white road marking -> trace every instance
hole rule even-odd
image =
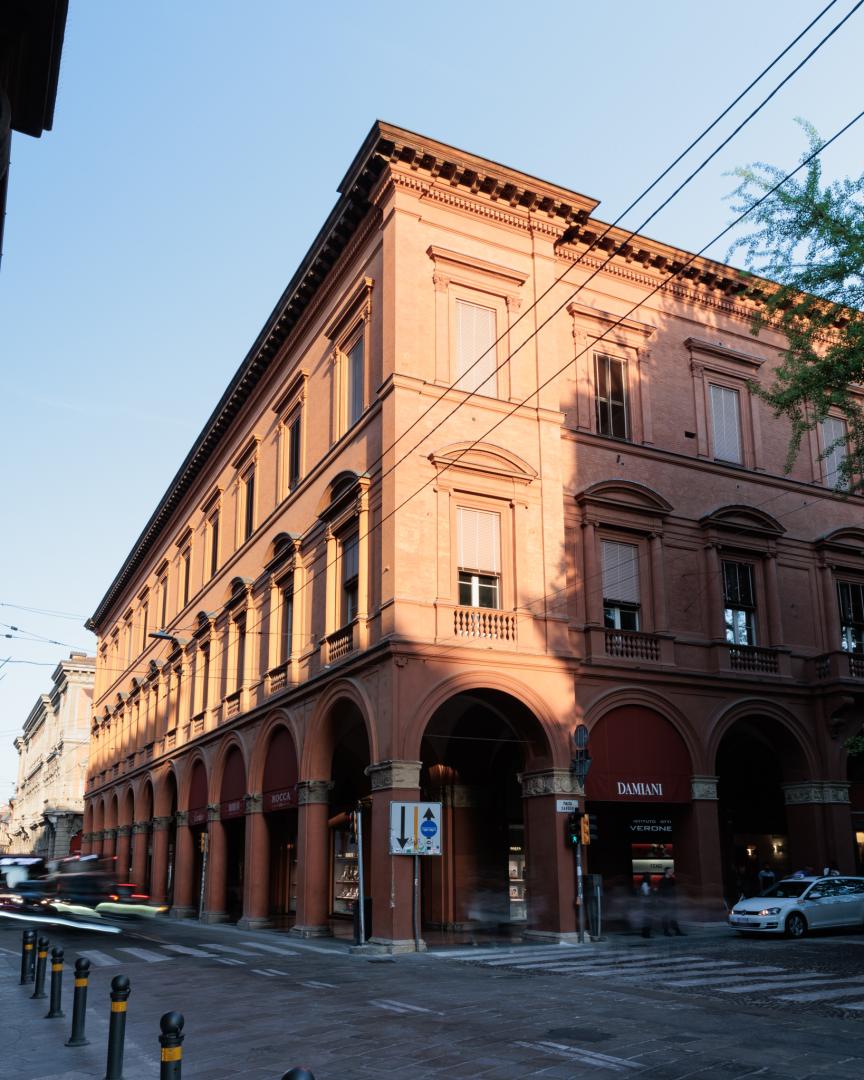
[[[468,947],[457,950],[435,950],[430,953],[433,958],[467,960],[478,960],[502,958],[508,956],[522,956],[534,953],[544,953],[561,955],[567,951],[574,952],[591,947],[585,946],[579,946],[563,943],[561,944],[531,947],[527,946],[522,946],[507,948],[497,948],[475,949]],[[607,952],[604,948],[603,955],[614,955],[614,952]],[[621,955],[625,955],[624,950],[616,950]]]
[[[146,949],[127,947],[119,947],[118,951],[130,954],[149,963],[154,963],[167,961],[171,958]]]
[[[861,1001],[857,1002],[848,1003],[844,1002],[836,1007],[851,1010],[860,1011],[864,1011],[864,1002]]]
[[[572,1061],[577,1061],[599,1068],[604,1068],[619,1072],[629,1069],[638,1070],[643,1068],[642,1064],[631,1060],[602,1054],[584,1049],[546,1041],[534,1042],[515,1042],[516,1046],[536,1050]]]
[[[90,961],[91,965],[102,967],[107,966],[117,966],[119,962],[116,958],[97,950],[87,950],[77,955],[84,957]]]
[[[220,952],[225,952],[246,957],[252,957],[256,955],[247,949],[241,949],[231,946],[221,944],[207,943],[203,948],[216,950]]]
[[[391,1011],[402,1013],[417,1013],[443,1016],[446,1014],[431,1009],[417,1006],[388,999],[373,999],[368,1003],[374,1006]]]
[[[752,992],[775,988],[790,990],[800,987],[804,988],[815,987],[825,984],[837,985],[837,976],[815,973],[811,974],[800,973],[796,975],[788,975],[754,983],[743,980],[744,985],[736,985],[724,987],[718,987],[718,991],[731,994]]]
[[[162,948],[179,954],[207,958],[213,958],[214,954],[203,950],[181,945],[161,943]]]
[[[632,963],[624,967],[618,967],[601,970],[584,972],[586,977],[614,976],[629,980],[643,981],[661,979],[666,976],[674,976],[680,972],[675,971],[676,967],[692,972],[722,968],[729,968],[745,971],[747,966],[739,962],[727,961],[708,961],[694,962],[689,960],[680,964],[670,964],[663,967],[650,967],[637,963]]]
[[[853,997],[861,991],[857,988],[864,982],[864,977],[839,980],[851,985],[846,989],[839,988],[834,990],[827,990],[779,995],[777,1000],[797,1002],[810,1002],[836,1000],[845,997]],[[834,982],[838,981],[835,976]]]
[[[332,984],[325,982],[313,980],[308,980],[300,983],[301,986],[317,989],[336,989],[339,987],[335,984]]]
[[[295,951],[271,945],[254,942],[248,942],[244,941],[239,943],[249,948],[256,949],[284,956],[294,956],[298,955]]]
[[[216,957],[216,961],[227,965],[234,965],[245,966],[245,961],[239,960],[233,958],[221,957]]]
[[[275,977],[274,973],[268,970],[260,969],[251,969],[253,973],[254,973],[268,977]]]
[[[716,978],[704,976],[666,981],[663,985],[676,988],[683,988],[738,983],[754,976],[771,975],[772,977],[776,974],[781,977],[788,969],[776,966],[752,966],[743,968],[744,974],[725,971],[721,972]],[[800,977],[807,977],[807,973],[803,973]]]
[[[729,961],[702,961],[698,957],[687,957],[673,959],[630,963],[626,967],[620,966],[620,962],[613,965],[585,963],[576,963],[544,965],[519,965],[517,969],[535,967],[539,969],[580,972],[588,976],[598,976],[625,972],[634,977],[642,977],[639,973],[658,972],[662,974],[675,974],[675,968],[681,967],[691,971],[706,967],[731,966],[740,967],[742,964]]]

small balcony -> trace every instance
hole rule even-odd
[[[767,676],[789,678],[792,674],[791,657],[789,649],[756,646],[738,645],[724,642],[715,644],[715,658],[718,672],[761,677]]]
[[[673,635],[643,631],[628,631],[589,625],[584,631],[585,639],[585,659],[593,664],[609,665],[630,668],[658,665],[674,665],[675,661]]]
[[[606,656],[631,660],[657,662],[661,661],[661,652],[660,639],[654,634],[633,631],[605,630],[604,647]]]
[[[223,716],[226,721],[232,719],[240,714],[241,710],[241,706],[242,690],[238,690],[226,697],[224,701],[224,707]]]
[[[838,650],[817,657],[812,660],[811,679],[815,682],[839,681],[860,683],[864,689],[864,653]]]
[[[266,694],[271,695],[277,693],[285,689],[289,685],[291,672],[291,661],[289,660],[270,670],[267,675],[266,686]]]
[[[453,635],[457,638],[505,642],[516,645],[517,641],[517,616],[511,612],[488,608],[459,606],[453,609]]]
[[[206,711],[203,711],[193,716],[190,722],[190,738],[193,738],[203,733],[205,729]]]
[[[322,662],[324,666],[332,664],[346,657],[355,650],[354,632],[356,624],[352,623],[326,636],[322,644]]]

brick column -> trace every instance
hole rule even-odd
[[[419,780],[422,763],[417,761],[388,760],[367,766],[366,772],[370,776],[372,792],[372,822],[369,836],[364,835],[364,844],[368,846],[369,881],[365,883],[367,893],[372,899],[372,934],[369,944],[389,953],[415,951],[413,920],[413,857],[389,854],[390,801],[418,801],[420,795]]]
[[[302,937],[326,936],[330,935],[329,916],[330,871],[328,818],[329,812],[329,794],[333,784],[328,780],[299,780],[298,785],[298,852],[297,875],[297,907],[295,924],[290,933]]]
[[[269,834],[267,821],[263,811],[263,796],[259,794],[246,795],[244,887],[243,898],[243,914],[237,925],[242,928],[257,929],[270,925],[269,910]]]
[[[158,904],[164,903],[166,896],[168,860],[168,831],[174,820],[169,816],[164,817],[154,817],[153,822],[152,854],[150,888],[151,899]]]
[[[186,918],[195,914],[192,902],[194,883],[193,879],[194,863],[193,838],[188,822],[188,812],[182,811],[175,815],[176,829],[173,902],[170,914],[172,918]]]
[[[115,865],[118,881],[123,882],[130,880],[131,825],[122,825],[116,829],[116,846],[115,850],[116,858]]]
[[[521,774],[525,834],[527,921],[526,938],[553,941],[578,941],[578,915],[576,903],[576,870],[573,850],[566,843],[565,830],[566,816],[557,812],[556,803],[559,798],[578,799],[584,808],[584,794],[574,774],[568,770],[552,769]]]
[[[131,862],[132,872],[132,881],[137,885],[139,889],[143,889],[146,881],[147,865],[147,835],[149,831],[149,824],[145,822],[137,822],[132,825],[132,858]]]
[[[224,829],[221,819],[219,804],[210,804],[208,808],[208,834],[207,867],[205,883],[205,899],[202,921],[206,923],[227,922],[226,902],[226,843]]]
[[[855,864],[849,798],[849,785],[845,782],[823,781],[811,781],[783,784],[789,842],[790,871],[810,866],[818,873],[830,862],[835,862],[842,872],[851,872]]]
[[[703,906],[705,918],[720,917],[723,911],[723,882],[717,785],[717,776],[698,775],[691,778],[691,805],[689,814],[685,813],[675,843],[675,874],[682,900],[686,897]]]
[[[81,854],[83,855],[90,854],[92,850],[93,836],[93,832],[82,833]]]
[[[102,853],[103,857],[108,858],[113,857],[115,850],[115,829],[107,829],[103,831]]]

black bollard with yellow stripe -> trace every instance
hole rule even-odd
[[[127,976],[119,975],[112,978],[110,995],[111,1005],[106,1073],[105,1080],[123,1080],[122,1074],[124,1050],[127,1001],[131,991],[130,982]]]
[[[49,1011],[44,1018],[61,1018],[65,1016],[61,1006],[62,992],[62,979],[64,952],[62,948],[56,947],[52,951],[50,998]]]
[[[315,1080],[314,1075],[307,1069],[300,1067],[298,1068],[294,1068],[284,1075],[282,1080]]]
[[[182,1030],[185,1022],[183,1015],[177,1012],[170,1012],[163,1015],[160,1020],[161,1033],[159,1037],[160,1047],[160,1080],[181,1080],[182,1060],[182,1044],[184,1037]]]
[[[75,971],[72,1026],[70,1037],[66,1042],[66,1046],[74,1047],[88,1045],[88,1041],[85,1036],[86,1004],[89,978],[90,960],[80,956],[75,963]]]
[[[31,961],[33,956],[35,946],[36,936],[35,931],[27,929],[23,932],[21,966],[20,979],[20,985],[26,985],[30,980]]]
[[[36,969],[34,991],[30,999],[45,999],[47,995],[44,989],[47,965],[48,950],[50,942],[47,938],[39,937],[37,949]]]

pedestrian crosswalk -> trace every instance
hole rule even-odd
[[[563,944],[497,948],[465,948],[434,951],[431,955],[439,960],[473,964],[500,970],[577,977],[594,985],[604,979],[623,985],[636,985],[681,992],[694,991],[725,996],[726,1001],[749,995],[785,1003],[805,1005],[825,1004],[856,1013],[864,1013],[864,976],[848,975],[822,970],[790,970],[788,966],[735,959],[718,959],[692,951],[657,954],[606,945],[575,945]]]
[[[304,949],[303,945],[289,948],[255,941],[241,941],[234,945],[217,942],[202,943],[196,947],[148,939],[148,947],[118,945],[109,952],[85,947],[70,951],[73,955],[86,957],[90,962],[92,968],[124,968],[135,962],[154,964],[175,960],[202,959],[213,960],[228,966],[249,966],[252,972],[270,977],[288,974],[281,970],[269,967],[254,967],[250,965],[275,961],[277,957],[281,961],[300,956],[297,948]]]

